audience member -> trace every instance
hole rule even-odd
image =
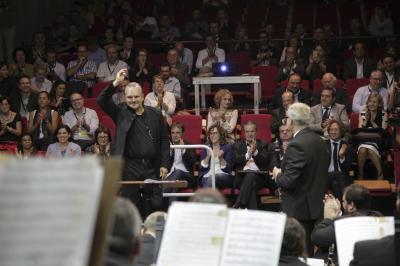
[[[285,50],[285,59],[281,62],[280,63],[276,80],[279,82],[283,80],[287,80],[289,76],[295,73],[299,74],[300,76],[304,76],[305,67],[302,60],[298,60],[298,56],[296,51],[294,47],[287,47]]]
[[[400,75],[399,68],[396,68],[395,63],[395,57],[389,54],[385,54],[382,58],[382,63],[383,67],[382,68],[382,72],[384,76],[384,78],[382,86],[386,88],[387,89],[389,89],[393,83],[396,77]]]
[[[100,125],[96,130],[94,134],[95,143],[85,149],[85,152],[90,154],[94,154],[103,159],[110,157],[110,149],[112,140],[111,137],[110,129],[105,127],[105,126]]]
[[[184,47],[184,43],[180,41],[179,41],[175,43],[175,47],[174,47],[178,54],[178,59],[181,64],[186,64],[188,67],[188,71],[189,75],[191,74],[193,66],[193,51],[186,47]]]
[[[180,81],[171,73],[176,73],[177,69],[173,70],[167,61],[166,63],[161,64],[160,69],[160,74],[159,74],[163,80],[164,84],[164,90],[173,93],[177,102],[181,102],[182,100],[182,88]]]
[[[283,48],[279,62],[281,64],[284,62],[287,57],[286,53],[289,48],[292,48],[291,52],[296,55],[296,58],[303,63],[306,59],[308,55],[307,51],[303,48],[305,47],[300,46],[300,41],[297,35],[292,35],[294,36],[291,36],[286,47]]]
[[[372,59],[366,56],[364,44],[363,42],[356,42],[353,47],[353,53],[354,57],[348,59],[344,62],[343,73],[343,77],[345,80],[350,79],[356,79],[365,78],[369,77],[372,71],[376,69],[376,62]]]
[[[87,59],[90,61],[94,61],[96,65],[96,70],[101,63],[107,60],[107,56],[105,50],[99,46],[98,40],[97,38],[93,36],[89,36],[87,39],[87,45],[88,49],[87,54]]]
[[[236,172],[234,183],[234,187],[241,189],[234,206],[234,207],[239,208],[258,209],[260,205],[258,194],[258,191],[262,188],[267,186],[271,188],[272,187],[264,171],[266,171],[268,163],[268,156],[267,149],[268,145],[264,142],[256,139],[257,127],[255,123],[251,121],[247,121],[244,126],[244,133],[245,139],[238,142],[233,145],[233,167]]]
[[[49,93],[52,87],[52,82],[46,78],[47,74],[47,67],[44,65],[35,65],[34,70],[34,77],[31,78],[31,91],[37,94],[38,94],[43,91],[45,91]]]
[[[124,39],[123,46],[120,52],[119,51],[119,56],[121,60],[127,63],[127,65],[132,66],[136,60],[137,54],[136,50],[134,48],[134,39],[131,35],[127,35]]]
[[[335,66],[326,55],[324,49],[321,45],[316,45],[310,54],[309,58],[309,62],[305,70],[305,73],[307,77],[308,77],[310,81],[314,81],[316,79],[321,79],[323,75],[327,72],[335,73],[336,71]]]
[[[13,55],[14,64],[10,64],[9,66],[9,70],[10,76],[12,76],[18,78],[21,76],[25,75],[29,77],[30,79],[33,75],[33,65],[29,63],[27,63],[26,58],[26,54],[25,50],[21,48],[18,48],[13,51],[12,57]]]
[[[214,96],[215,109],[210,107],[207,118],[207,129],[214,125],[219,125],[225,130],[226,134],[226,141],[232,145],[235,141],[235,130],[238,118],[238,109],[232,109],[233,105],[233,98],[232,94],[229,90],[225,89],[220,89]]]
[[[207,36],[206,37],[206,48],[199,51],[198,54],[197,58],[196,65],[197,70],[201,73],[210,73],[211,71],[212,64],[218,62],[225,62],[225,52],[223,49],[216,47],[216,41],[214,36],[209,35]]]
[[[105,266],[113,266],[132,265],[134,258],[139,254],[140,248],[140,232],[142,224],[142,219],[136,207],[128,200],[118,197],[117,196],[113,209],[113,216],[114,216],[112,228],[107,237],[108,251],[105,260]]]
[[[229,51],[229,47],[228,43],[223,42],[226,41],[230,39],[227,31],[220,32],[221,28],[219,23],[217,22],[219,21],[211,21],[209,24],[209,30],[208,35],[210,35],[214,37],[216,43],[216,47],[223,49],[226,53],[227,52]]]
[[[118,52],[117,48],[113,45],[111,45],[106,48],[107,60],[99,65],[97,72],[97,78],[98,82],[111,81],[115,79],[117,73],[122,69],[126,69],[129,67],[128,66],[125,62],[118,59]]]
[[[226,200],[219,190],[217,190],[209,188],[201,188],[197,190],[196,190],[195,194],[189,199],[190,202],[205,203],[218,204],[222,204],[226,205],[227,204]]]
[[[17,80],[13,77],[10,76],[9,73],[7,65],[5,62],[0,62],[0,96],[5,96],[9,97],[11,93],[15,92],[17,89]]]
[[[54,82],[58,80],[66,81],[66,70],[63,64],[59,63],[57,60],[57,56],[56,52],[54,48],[47,48],[46,51],[46,56],[45,61],[47,68],[47,78],[52,82]]]
[[[10,98],[11,109],[15,112],[19,113],[21,117],[25,117],[28,118],[29,112],[33,111],[33,110],[37,109],[38,105],[38,98],[36,94],[32,93],[31,88],[31,79],[27,76],[20,76],[18,82],[18,90],[11,93]]]
[[[372,128],[379,129],[377,134],[378,140],[374,136],[374,140],[369,139],[360,141],[358,149],[358,179],[364,179],[364,169],[365,163],[367,158],[371,159],[377,171],[377,179],[383,179],[383,173],[381,163],[381,157],[380,152],[384,149],[385,131],[388,125],[387,123],[388,118],[386,112],[384,112],[383,103],[382,97],[376,93],[371,93],[368,97],[365,107],[361,111],[359,115],[359,123],[358,127],[361,129],[365,129]]]
[[[164,117],[170,119],[170,116],[175,112],[176,106],[176,101],[173,93],[166,90],[164,81],[162,77],[156,74],[153,78],[153,91],[147,94],[144,100],[144,105],[156,108],[160,110]],[[172,122],[169,120],[169,124]]]
[[[320,103],[321,95],[321,91],[326,88],[330,88],[334,90],[335,98],[335,102],[339,104],[344,105],[348,111],[349,113],[351,110],[351,105],[350,105],[348,96],[345,88],[341,87],[338,86],[337,80],[336,76],[331,73],[328,72],[323,75],[321,80],[322,88],[319,90],[314,88],[314,91],[312,99],[312,106],[318,105]]]
[[[56,111],[57,111],[60,116],[62,116],[70,109],[71,105],[70,101],[66,94],[66,82],[65,82],[61,80],[56,80],[58,81],[55,81],[49,95],[50,97],[50,106]]]
[[[153,76],[154,76],[156,72],[155,68],[148,59],[148,54],[146,49],[139,49],[138,52],[137,57],[134,64],[130,66],[129,73],[129,80],[133,82],[137,82],[143,86],[146,81],[150,87],[151,83],[152,85]]]
[[[37,155],[37,151],[35,145],[33,141],[32,135],[28,133],[23,133],[21,136],[19,141],[17,145],[16,153],[16,157],[19,159],[28,159]]]
[[[159,27],[160,31],[158,32],[157,30],[152,33],[154,34],[150,37],[154,40],[154,39],[162,37],[161,30],[163,28],[165,28],[166,32],[165,31],[166,37],[167,39],[171,41],[177,39],[179,39],[181,36],[179,29],[175,26],[172,26],[171,23],[171,19],[168,14],[164,14],[160,16],[159,23]]]
[[[207,21],[203,20],[201,16],[201,11],[198,9],[194,9],[192,13],[192,20],[186,23],[185,28],[185,35],[187,38],[194,39],[203,40],[205,37],[208,31],[208,25]]]
[[[31,112],[29,114],[28,133],[32,134],[33,140],[39,150],[46,150],[49,144],[53,142],[54,133],[58,126],[59,118],[59,114],[55,111],[50,108],[50,103],[49,94],[45,91],[41,91],[38,96],[38,109]]]
[[[230,39],[235,36],[234,35],[234,27],[233,27],[226,9],[222,8],[217,11],[216,20],[218,23],[219,29],[218,34],[216,37],[217,43],[218,41],[219,40],[225,40]]]
[[[331,88],[327,87],[321,90],[320,104],[316,105],[311,108],[310,119],[310,128],[317,132],[325,136],[329,135],[328,134],[327,129],[328,124],[334,120],[339,121],[344,125],[345,130],[349,130],[349,119],[346,110],[345,106],[338,103],[336,103],[335,90]]]
[[[215,183],[216,187],[220,189],[225,188],[229,188],[233,186],[233,178],[231,174],[232,168],[232,152],[230,144],[226,144],[225,137],[225,130],[221,126],[217,125],[213,125],[207,129],[207,143],[211,148],[213,150],[215,167]],[[212,187],[212,176],[210,164],[211,157],[211,153],[207,150],[203,150],[200,157],[200,166],[199,179],[201,180],[203,187]]]
[[[170,49],[167,54],[167,59],[166,57],[169,67],[170,65],[170,70],[168,73],[168,78],[165,82],[167,87],[169,82],[170,83],[172,79],[169,77],[174,77],[179,80],[180,86],[181,87],[185,89],[189,86],[190,86],[191,82],[189,74],[189,69],[187,65],[180,62],[178,57],[178,53],[176,49]],[[180,94],[177,98],[181,98]],[[162,64],[161,69],[164,67]],[[163,73],[162,69],[161,72]]]
[[[300,75],[296,73],[289,75],[287,88],[279,88],[275,90],[275,93],[272,102],[271,101],[272,108],[278,108],[282,106],[282,102],[281,99],[282,95],[285,91],[289,91],[293,93],[294,97],[294,102],[301,102],[310,105],[311,101],[311,96],[310,92],[300,87],[300,85],[302,81],[302,79]]]
[[[197,183],[194,177],[193,172],[193,168],[196,161],[196,155],[193,149],[171,149],[170,154],[170,163],[171,167],[169,172],[166,178],[168,180],[185,180],[188,182],[188,186],[193,188],[197,186]],[[185,131],[184,125],[180,123],[173,123],[170,128],[170,136],[172,145],[184,145],[191,144],[183,140],[183,135]]]
[[[290,105],[294,103],[294,96],[292,92],[290,91],[287,91],[283,92],[281,97],[282,101],[281,107],[274,109],[271,113],[272,115],[271,132],[277,136],[279,132],[279,128],[282,123],[283,119],[287,118],[287,111],[290,106]]]
[[[280,167],[282,162],[288,146],[290,142],[293,138],[293,131],[292,126],[288,124],[288,120],[287,119],[283,119],[280,124],[278,134],[276,139],[274,143],[272,143],[269,147],[268,153],[269,161],[268,169],[271,170],[275,167],[279,168]]]
[[[0,121],[1,125],[0,134],[0,142],[7,142],[12,141],[17,142],[22,132],[22,127],[21,118],[20,114],[12,111],[10,107],[10,102],[8,98],[3,96],[4,97],[0,97]]]
[[[393,35],[394,33],[393,26],[393,22],[391,18],[386,16],[385,11],[383,7],[377,6],[379,7],[375,7],[374,12],[371,16],[370,22],[369,25],[369,30],[372,36],[384,36]]]
[[[28,59],[27,61],[32,63],[33,64],[42,64],[46,62],[45,56],[46,54],[46,37],[44,32],[38,32],[34,33],[33,42],[33,44],[28,51]]]
[[[349,176],[349,173],[352,162],[352,150],[348,143],[343,139],[345,131],[343,124],[339,121],[334,120],[330,120],[327,126],[327,130],[329,138],[326,141],[327,147],[329,154],[329,167],[328,169],[329,183],[328,187],[332,190],[334,196],[338,198],[342,198],[342,194],[345,187],[349,185],[352,181]]]
[[[396,75],[394,78],[394,80],[388,90],[388,111],[400,114],[400,75]]]
[[[55,133],[57,140],[55,143],[49,145],[47,149],[46,156],[46,157],[55,158],[57,158],[79,156],[81,155],[81,147],[78,145],[70,141],[71,139],[71,129],[66,125],[60,125],[55,132]]]
[[[77,48],[78,59],[68,63],[67,72],[70,81],[80,81],[85,83],[88,88],[90,88],[94,85],[96,76],[97,68],[96,63],[93,61],[88,59],[88,47],[84,44],[80,44]]]
[[[383,74],[381,71],[377,70],[371,72],[369,85],[358,88],[353,98],[352,111],[355,112],[360,113],[365,106],[367,101],[367,99],[372,92],[376,92],[377,93],[382,97],[383,103],[383,110],[387,110],[387,107],[388,93],[386,88],[382,87],[383,79]]]
[[[280,254],[279,262],[279,266],[304,266],[309,265],[304,262],[307,258],[306,241],[306,236],[305,231],[301,224],[294,218],[288,217],[286,221]]]
[[[101,45],[104,50],[108,50],[106,49],[111,45],[116,45],[115,34],[115,32],[113,28],[111,27],[107,27],[105,30],[104,34],[103,39],[101,42]]]
[[[250,50],[250,45],[248,41],[247,42],[248,38],[246,28],[242,27],[244,26],[239,25],[236,29],[235,31],[234,38],[232,46],[230,50],[236,52],[246,52]]]
[[[251,65],[254,66],[263,66],[276,65],[277,63],[277,55],[275,49],[271,46],[269,42],[269,38],[267,32],[263,31],[262,30],[259,34],[259,42],[252,50],[252,60]]]
[[[93,144],[93,136],[95,132],[99,125],[99,121],[98,116],[95,110],[88,108],[84,106],[84,99],[82,95],[78,93],[74,93],[70,95],[70,100],[72,107],[72,109],[66,112],[63,117],[63,123],[69,127],[72,134],[72,139],[84,149],[89,146]]]

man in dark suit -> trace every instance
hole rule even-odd
[[[31,82],[29,76],[20,76],[18,83],[18,90],[11,92],[10,97],[10,101],[11,109],[15,112],[19,113],[23,117],[28,117],[29,113],[34,110],[38,109],[38,96],[31,91]]]
[[[286,113],[290,105],[294,103],[294,96],[292,92],[290,91],[287,91],[283,92],[281,97],[282,99],[282,106],[273,110],[272,109],[271,115],[272,113],[272,119],[271,128],[272,132],[276,137],[279,133],[279,127],[282,123],[282,120],[287,117]]]
[[[163,179],[167,176],[169,164],[169,154],[170,146],[167,128],[162,115],[159,109],[154,108],[143,105],[144,99],[143,91],[139,84],[135,83],[130,83],[124,88],[125,100],[125,104],[117,105],[112,101],[112,95],[115,93],[116,87],[120,86],[127,77],[128,73],[127,69],[122,69],[117,74],[116,78],[111,85],[102,91],[97,100],[99,105],[113,120],[116,125],[116,135],[110,152],[115,155],[120,155],[124,157],[125,163],[123,173],[123,180],[143,180],[147,178],[156,179]],[[138,186],[126,186],[122,188],[122,196],[129,198],[135,203],[141,199]]]
[[[344,70],[343,77],[345,80],[349,79],[364,78],[368,78],[373,70],[375,70],[377,66],[375,61],[365,55],[364,43],[360,42],[356,42],[353,47],[353,51],[354,57],[345,61],[344,66]]]
[[[236,188],[240,188],[240,193],[237,199],[235,206],[236,207],[252,209],[258,209],[259,204],[257,194],[258,190],[264,187],[268,186],[272,188],[266,172],[263,173],[259,171],[266,171],[268,163],[267,160],[267,144],[264,142],[256,139],[257,128],[255,122],[249,121],[244,125],[245,139],[238,142],[233,145],[233,165],[236,171],[234,186]]]
[[[276,139],[269,147],[268,153],[269,161],[268,159],[269,163],[268,169],[271,170],[275,167],[280,168],[285,153],[290,142],[293,138],[293,133],[291,125],[287,125],[287,121],[283,120],[280,125],[279,128],[279,138]]]
[[[277,186],[281,188],[282,196],[281,210],[288,215],[297,219],[303,226],[306,232],[307,247],[309,255],[312,255],[312,247],[310,239],[311,232],[317,219],[322,218],[323,204],[323,199],[327,189],[328,159],[325,142],[308,127],[310,116],[310,107],[302,103],[295,103],[288,108],[289,123],[293,124],[294,138],[289,144],[282,163],[282,168],[274,168],[272,172],[273,179],[276,181]]]
[[[302,80],[301,76],[296,73],[294,73],[289,76],[287,88],[279,88],[275,90],[275,93],[273,99],[271,103],[271,106],[273,109],[278,108],[282,106],[281,97],[284,91],[290,91],[293,93],[295,102],[301,102],[306,104],[309,105],[311,104],[311,95],[309,91],[307,91],[300,87]]]

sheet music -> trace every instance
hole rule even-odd
[[[0,164],[0,260],[2,266],[52,266],[56,265],[75,266],[87,265],[90,252],[93,231],[96,219],[103,175],[103,171],[97,159],[93,157],[78,158],[48,159],[40,159],[20,160],[14,159]]]
[[[226,235],[221,264],[223,266],[277,266],[279,261],[280,251],[286,219],[285,214],[262,211],[230,210]]]
[[[174,202],[168,212],[168,216],[157,262],[157,266],[215,266],[219,263],[226,223],[227,221],[227,209],[225,205],[219,204],[185,203],[187,202]]]
[[[389,235],[394,234],[394,217],[352,217],[335,221],[335,234],[336,238],[339,262],[340,266],[347,266],[353,258],[354,244],[359,241],[365,240],[376,239]]]

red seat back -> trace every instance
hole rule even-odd
[[[100,82],[95,84],[92,88],[92,96],[90,97],[94,98],[98,98],[97,97],[103,89],[104,89],[112,82],[107,81],[105,82]]]
[[[358,128],[359,120],[359,113],[357,113],[353,112],[352,114],[351,112],[350,119],[350,130],[353,130]]]
[[[244,136],[244,124],[248,121],[253,121],[257,126],[257,134],[256,138],[260,140],[262,140],[268,143],[270,143],[272,138],[271,126],[272,120],[272,115],[268,114],[248,114],[244,115],[241,115],[241,137],[243,140]]]
[[[201,116],[193,115],[174,115],[176,116],[172,116],[172,122],[175,123],[179,122],[183,124],[185,128],[185,131],[183,135],[183,139],[193,144],[201,144],[202,126],[202,118]]]
[[[238,65],[239,70],[238,68],[239,74],[251,73],[250,61],[251,63],[250,53],[248,52],[231,52],[229,53],[228,53],[226,61],[229,62],[237,63]]]
[[[108,116],[107,115],[103,115],[100,120],[100,122],[102,125],[110,130],[111,138],[113,140],[115,136],[116,128],[114,121]]]
[[[166,62],[166,54],[162,53],[148,53],[148,58],[149,62],[155,66],[157,70],[159,69],[161,64],[165,62]]]
[[[260,77],[262,99],[265,100],[269,100],[273,98],[277,85],[276,80],[278,70],[276,66],[254,66],[256,67],[252,67],[251,72],[252,75],[259,75]]]
[[[360,79],[348,79],[345,81],[347,92],[348,95],[351,102],[357,89],[363,86],[365,86],[369,84],[369,79],[367,78],[364,78]]]
[[[97,103],[97,99],[95,98],[87,98],[89,99],[85,99],[85,104],[84,102],[85,107],[95,110],[97,114],[99,119],[101,119],[102,116],[107,115],[101,108]]]

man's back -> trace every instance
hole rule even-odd
[[[394,235],[388,236],[378,240],[372,240],[360,241],[356,243],[355,242],[353,255],[354,257],[350,264],[352,266],[370,266],[377,265],[394,266],[396,258],[395,257],[395,250]]]

